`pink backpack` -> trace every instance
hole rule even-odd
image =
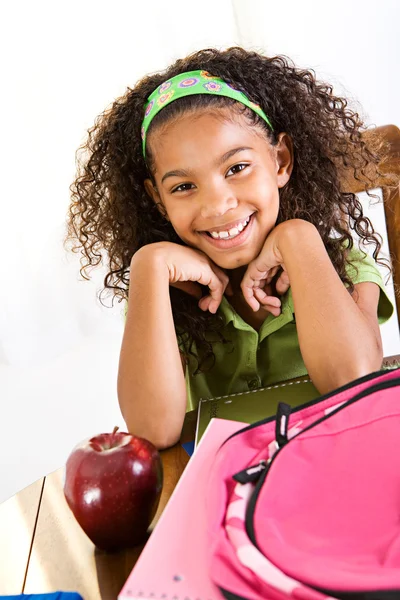
[[[326,395],[292,410],[285,404],[280,404],[277,415],[244,428],[227,439],[218,451],[210,478],[208,501],[210,532],[210,571],[212,580],[229,600],[245,599],[250,600],[325,600],[329,598],[352,600],[400,600],[400,368],[368,375]]]

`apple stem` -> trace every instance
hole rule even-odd
[[[112,433],[114,434],[118,431],[119,427],[120,426],[115,426]]]

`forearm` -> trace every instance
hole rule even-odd
[[[131,267],[131,281],[128,304],[128,311],[120,357],[118,379],[118,396],[121,410],[129,431],[134,434],[147,438],[160,448],[172,445],[178,441],[186,409],[186,390],[183,370],[176,338],[169,295],[169,277],[165,267],[156,255],[150,264],[138,261]]]
[[[292,291],[299,343],[303,359],[311,378],[319,391],[325,393],[361,376],[380,368],[382,353],[380,341],[366,318],[341,281],[332,264],[317,229],[307,222],[297,221],[294,229],[287,228],[279,240],[279,247],[289,278]]]

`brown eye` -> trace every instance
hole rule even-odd
[[[185,183],[178,186],[171,191],[171,193],[179,192],[184,191],[188,191],[188,190],[193,188],[194,187],[193,184],[187,183]]]
[[[250,165],[243,163],[238,163],[230,168],[227,173],[227,176],[231,171],[233,175],[238,173]]]

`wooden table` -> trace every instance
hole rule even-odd
[[[61,590],[79,592],[85,600],[116,600],[144,545],[110,555],[97,550],[77,523],[65,500],[63,493],[63,482],[64,466],[32,484],[7,501],[0,505],[0,595],[43,593]],[[190,457],[180,444],[194,439],[195,415],[193,411],[187,414],[180,443],[171,448],[161,452],[164,470],[164,485],[158,510],[150,529],[154,527],[171,495]]]
[[[116,600],[144,545],[123,552],[108,554],[97,550],[78,525],[64,498],[62,476],[65,469],[61,468],[29,486],[4,503],[0,505],[0,595],[27,593],[42,593],[60,590],[79,592],[85,600]],[[154,527],[189,459],[181,444],[194,439],[197,410],[186,414],[180,443],[161,453],[164,469],[164,485],[159,507],[150,529]],[[400,355],[385,358],[384,367],[400,366]]]

